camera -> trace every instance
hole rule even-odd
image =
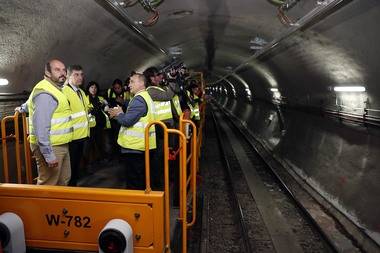
[[[0,215],[0,237],[2,245],[4,252],[11,253],[25,253],[26,251],[24,228],[23,222],[20,217],[13,213],[7,212]]]
[[[133,234],[131,226],[125,221],[121,219],[113,219],[106,224],[106,226],[102,230],[99,235],[98,241],[99,245],[99,253],[109,253],[113,252],[128,253],[133,253]]]

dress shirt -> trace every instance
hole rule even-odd
[[[50,141],[50,136],[51,122],[52,116],[58,105],[58,103],[54,97],[48,93],[43,93],[36,95],[33,100],[35,106],[35,110],[33,116],[33,127],[38,141],[38,145],[42,154],[47,162],[55,161],[56,157],[53,151]]]

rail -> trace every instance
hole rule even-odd
[[[182,224],[182,253],[186,253],[187,251],[187,189],[186,185],[187,173],[186,169],[187,165],[186,160],[187,152],[187,148],[186,137],[181,131],[173,129],[168,129],[164,123],[160,121],[152,121],[146,126],[145,131],[145,163],[146,185],[145,193],[151,193],[150,176],[150,167],[149,144],[149,129],[154,125],[158,125],[162,127],[164,131],[164,191],[165,225],[165,252],[170,252],[170,217],[169,209],[170,211],[169,194],[169,154],[168,137],[169,133],[178,135],[179,139],[180,155],[179,178],[180,192],[180,208],[179,219]]]
[[[23,139],[23,143],[25,166],[26,181],[28,184],[32,184],[31,159],[30,150],[27,131],[28,125],[26,114],[24,113],[15,112],[14,116],[8,116],[4,117],[1,121],[1,137],[2,141],[3,163],[4,181],[8,184],[10,180],[9,175],[9,167],[8,148],[7,144],[8,140],[15,140],[15,154],[16,160],[17,178],[17,182],[20,183],[23,181],[21,165],[20,143],[19,122],[19,117],[21,113],[22,119]],[[7,135],[7,123],[13,121],[14,127],[14,133]]]

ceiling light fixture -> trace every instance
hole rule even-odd
[[[270,90],[273,92],[278,92],[278,88],[271,88]]]
[[[268,42],[264,40],[264,39],[257,36],[256,37],[250,40],[249,42],[250,46],[249,48],[252,50],[261,50],[267,43]]]
[[[250,40],[251,45],[252,44],[260,45],[261,46],[265,46],[263,45],[267,44],[267,40],[266,42],[264,39],[257,36],[255,38]]]
[[[9,81],[7,79],[1,78],[0,79],[0,86],[5,86],[9,84]]]
[[[168,50],[170,55],[182,55],[182,48],[178,46],[171,46],[173,47],[169,47]]]
[[[365,87],[363,86],[335,86],[334,89],[334,91],[339,92],[362,92],[366,91]]]

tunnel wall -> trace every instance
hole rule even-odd
[[[225,96],[219,95],[216,100],[221,106],[239,119],[246,127],[254,138],[261,142],[276,158],[290,167],[337,208],[367,232],[378,244],[380,240],[380,226],[379,213],[380,199],[377,195],[380,191],[380,173],[376,165],[380,162],[379,155],[380,151],[380,133],[379,129],[356,125],[330,118],[289,109],[281,111],[281,117],[277,106],[271,103],[255,100],[251,103]]]

